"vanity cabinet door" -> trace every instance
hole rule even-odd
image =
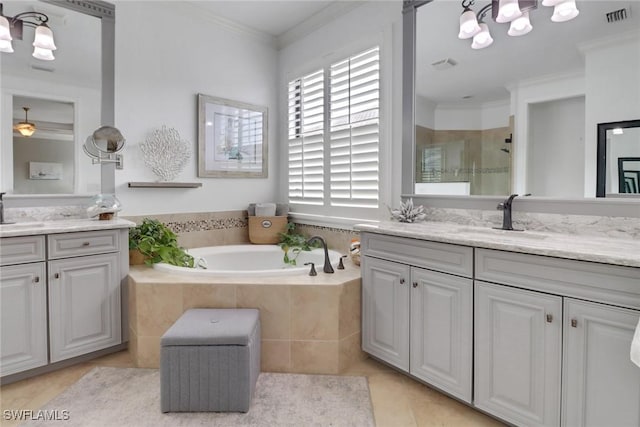
[[[0,267],[0,370],[3,376],[42,366],[47,365],[47,330],[46,283],[45,262]]]
[[[399,263],[362,256],[362,288],[363,308],[362,345],[364,351],[405,371],[409,372],[409,323],[410,267]]]
[[[472,302],[473,280],[423,269],[412,268],[411,309],[411,374],[457,397],[466,402],[471,403],[472,395]]]
[[[564,330],[565,334],[564,350],[563,425],[568,427],[575,426],[640,426],[640,369],[630,361],[630,344],[640,315],[639,311],[576,300],[566,298],[565,303]]]
[[[120,285],[118,258],[119,254],[114,253],[49,261],[49,310],[50,352],[51,362],[56,362],[119,344],[121,340]]]
[[[475,389],[474,406],[516,425],[539,426],[558,426],[560,422],[560,389],[562,334],[562,297],[475,281],[475,350],[474,379]]]

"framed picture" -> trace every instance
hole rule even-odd
[[[202,94],[198,94],[198,177],[244,178],[268,178],[268,109],[264,107],[248,104]]]
[[[640,193],[640,157],[618,157],[618,171],[619,193],[632,193],[636,194]]]
[[[29,162],[29,180],[61,180],[63,171],[61,163],[37,162]]]

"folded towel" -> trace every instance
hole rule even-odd
[[[248,212],[248,216],[255,216],[255,203],[250,203],[247,210]]]
[[[276,212],[276,204],[274,203],[256,203],[255,208],[255,215],[258,216],[275,216]]]
[[[276,216],[287,216],[289,212],[289,205],[284,203],[279,203],[277,204],[276,205]]]
[[[631,361],[640,367],[640,318],[631,344],[630,355]]]

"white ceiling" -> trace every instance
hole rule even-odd
[[[487,20],[494,43],[486,49],[471,50],[471,40],[458,40],[459,18],[462,9],[459,1],[436,0],[418,9],[416,59],[416,92],[439,104],[454,105],[470,105],[499,100],[508,100],[509,94],[505,86],[518,81],[548,75],[578,71],[584,69],[584,58],[578,49],[578,45],[613,35],[640,29],[640,0],[619,1],[609,0],[580,0],[576,1],[580,14],[574,19],[564,23],[555,23],[549,20],[554,8],[540,5],[529,14],[533,29],[528,35],[512,37],[506,34],[510,24],[499,24],[492,21],[489,13]],[[605,13],[631,5],[631,15],[628,20],[607,24]],[[458,65],[447,70],[437,71],[429,64],[447,58],[457,61]],[[486,0],[477,0],[473,8],[476,12],[490,2]],[[465,96],[473,96],[467,100],[461,100]],[[640,52],[630,52],[637,56]]]
[[[218,16],[267,34],[274,37],[278,37],[325,9],[336,1],[300,0],[281,0],[277,1],[265,0],[242,1],[202,0],[190,0],[191,3],[207,10]]]

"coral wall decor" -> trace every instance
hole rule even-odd
[[[167,127],[163,125],[160,129],[155,130],[140,144],[140,148],[143,154],[145,164],[158,176],[160,181],[171,181],[184,169],[191,156],[191,144],[187,141],[182,139],[176,129]]]

